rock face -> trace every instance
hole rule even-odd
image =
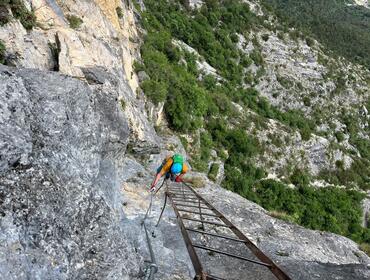
[[[124,214],[121,208],[122,196],[117,181],[117,168],[123,160],[129,133],[127,121],[117,102],[118,93],[103,90],[104,86],[93,90],[85,83],[62,75],[32,70],[17,70],[5,67],[0,67],[0,200],[1,217],[0,252],[0,273],[6,279],[134,279],[139,271],[140,259],[125,234]]]
[[[244,199],[234,193],[230,192],[211,184],[207,184],[205,188],[200,189],[199,192],[238,227],[263,251],[267,254],[286,271],[292,279],[348,279],[353,277],[356,279],[368,279],[370,276],[370,258],[360,251],[356,243],[345,238],[334,234],[316,231],[308,230],[296,225],[279,220],[269,216],[267,211],[259,206]]]
[[[137,90],[137,77],[132,71],[132,62],[138,55],[140,32],[136,25],[132,1],[104,0],[86,1],[26,0],[25,4],[35,10],[38,26],[28,33],[16,19],[0,28],[0,38],[6,44],[6,61],[15,68],[0,66],[0,279],[143,279],[144,260],[149,258],[146,241],[141,222],[149,205],[150,197],[147,191],[155,170],[165,155],[171,152],[186,153],[179,139],[164,129],[157,135],[152,124],[164,124],[163,104],[155,108]],[[369,258],[360,251],[355,243],[341,236],[310,230],[272,218],[264,209],[212,183],[203,174],[194,174],[206,181],[206,188],[197,189],[294,279],[369,279]],[[172,208],[167,207],[160,225],[154,228],[163,202],[163,190],[155,199],[148,221],[148,227],[153,234],[152,241],[159,268],[156,280],[193,279],[194,272]],[[278,124],[271,122],[268,127],[269,132],[283,132],[282,137],[294,135],[280,152],[285,154],[294,146],[312,157],[302,156],[302,162],[310,167],[312,173],[318,172],[321,166],[332,166],[333,158],[326,158],[327,141],[321,137],[313,137],[311,142],[302,142],[300,135],[292,133]],[[264,274],[251,266],[241,267],[234,263],[221,261],[214,255],[206,261],[216,273],[232,279],[244,279],[246,275],[266,280]],[[262,49],[263,54],[271,53],[270,60],[266,59],[268,73],[281,64],[295,46],[278,47],[283,41],[271,33],[269,39]],[[317,79],[312,72],[325,69],[308,58],[301,66],[291,62],[303,80]],[[83,22],[76,30],[68,26],[67,15],[79,16]],[[261,85],[261,92],[268,98],[271,89],[277,91],[282,88],[272,75],[273,88]],[[204,62],[198,62],[199,70],[219,77],[215,69]],[[271,170],[278,172],[287,163],[286,159],[277,159]],[[285,94],[290,98],[292,106],[301,106],[301,96]],[[256,1],[245,1],[252,4],[252,10],[259,14],[263,12]],[[269,142],[270,135],[265,131],[257,131],[259,138]],[[204,1],[188,1],[193,8],[199,7]],[[301,46],[298,53],[307,54],[307,46]],[[190,47],[178,42],[183,49],[195,53]],[[335,153],[335,159],[345,160],[343,155]],[[122,8],[123,17],[118,17],[117,7]],[[216,182],[222,178],[222,165]],[[286,104],[278,97],[275,104]],[[55,46],[59,50],[55,58]],[[47,70],[59,70],[59,74]],[[296,158],[297,154],[292,153],[291,158]],[[142,72],[141,79],[147,78]]]

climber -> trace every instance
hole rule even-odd
[[[168,155],[163,161],[160,167],[158,167],[156,176],[151,186],[150,191],[154,191],[157,183],[161,177],[165,175],[165,180],[170,179],[173,181],[177,182],[181,182],[182,180],[183,175],[188,171],[188,167],[186,163],[184,161],[183,156],[178,154],[173,154],[175,155]]]

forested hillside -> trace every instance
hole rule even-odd
[[[368,65],[369,34],[365,32],[368,12],[362,8],[348,7],[350,13],[335,1],[263,1],[271,5],[259,6],[252,11],[249,6],[241,1],[229,0],[223,1],[207,0],[200,9],[191,9],[185,1],[145,0],[146,9],[142,14],[142,24],[147,33],[141,50],[142,62],[135,65],[136,72],[145,71],[150,77],[142,81],[141,87],[147,96],[157,105],[163,104],[170,128],[182,135],[183,143],[191,157],[191,163],[194,169],[209,173],[209,177],[215,179],[220,168],[224,167],[223,186],[258,203],[279,217],[311,228],[335,232],[364,243],[370,242],[370,230],[361,226],[361,201],[366,195],[356,190],[369,188],[369,154],[368,127],[361,126],[359,107],[370,111],[369,94],[366,90],[368,74],[355,70],[353,83],[363,84],[359,93],[362,97],[355,102],[352,108],[343,107],[337,111],[321,111],[323,100],[335,100],[335,95],[345,98],[345,92],[351,85],[346,75],[335,61],[337,55],[342,55],[354,62]],[[330,94],[315,104],[309,100],[318,93],[302,96],[305,108],[310,108],[314,113],[306,114],[306,110],[275,105],[258,91],[258,87],[275,75],[279,86],[296,89],[295,95],[305,94],[306,86],[277,75],[274,69],[270,70],[269,53],[264,53],[264,47],[273,38],[294,45],[295,53],[301,47],[307,49],[315,55],[318,67],[326,67],[326,80],[333,84]],[[334,160],[331,167],[322,167],[316,175],[308,171],[304,162],[297,157],[288,159],[289,164],[280,168],[280,177],[268,180],[270,159],[266,158],[266,152],[272,147],[276,148],[268,157],[279,159],[284,156],[281,151],[283,146],[296,141],[304,143],[315,143],[321,139],[328,141],[328,149],[337,149],[345,158]],[[260,131],[270,131],[271,122],[276,122],[283,129],[273,134],[267,134],[267,139],[260,139]],[[316,179],[329,185],[323,189],[310,186]],[[335,128],[335,118],[345,130]],[[333,128],[324,132],[319,129],[324,125]],[[205,71],[202,65],[206,64],[215,71]],[[318,46],[314,39],[318,39],[325,47]],[[248,52],[240,46],[252,46]],[[274,16],[275,12],[280,16],[277,20]],[[319,6],[310,2],[321,2]],[[334,104],[328,101],[328,108]],[[288,19],[284,13],[292,15]],[[346,188],[336,188],[343,184]],[[290,29],[296,25],[298,30]]]
[[[306,33],[314,36],[336,55],[343,56],[352,61],[358,63],[365,65],[370,70],[370,35],[369,31],[370,27],[370,10],[362,6],[352,4],[356,1],[340,0],[328,0],[324,1],[316,0],[299,1],[291,0],[263,0],[265,7],[278,16],[287,27],[296,27]]]

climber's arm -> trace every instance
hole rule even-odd
[[[171,160],[173,159],[170,159],[162,165],[157,170],[157,174],[151,186],[152,189],[156,184],[157,184],[161,177],[167,173],[170,169],[173,161]]]

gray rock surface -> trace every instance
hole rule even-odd
[[[135,279],[140,270],[141,257],[136,254],[132,245],[126,235],[125,215],[122,211],[123,196],[119,190],[117,168],[123,160],[129,133],[127,122],[117,103],[117,93],[102,90],[105,85],[92,89],[81,81],[61,75],[33,70],[21,70],[0,66],[0,229],[0,273],[4,279]]]
[[[292,279],[369,279],[370,275],[370,258],[358,248],[356,243],[348,239],[338,235],[330,233],[309,230],[294,224],[288,223],[274,218],[268,215],[268,212],[258,205],[248,201],[236,194],[225,190],[213,184],[207,184],[206,188],[199,189],[200,193],[238,227],[249,238],[265,253],[284,269]]]

